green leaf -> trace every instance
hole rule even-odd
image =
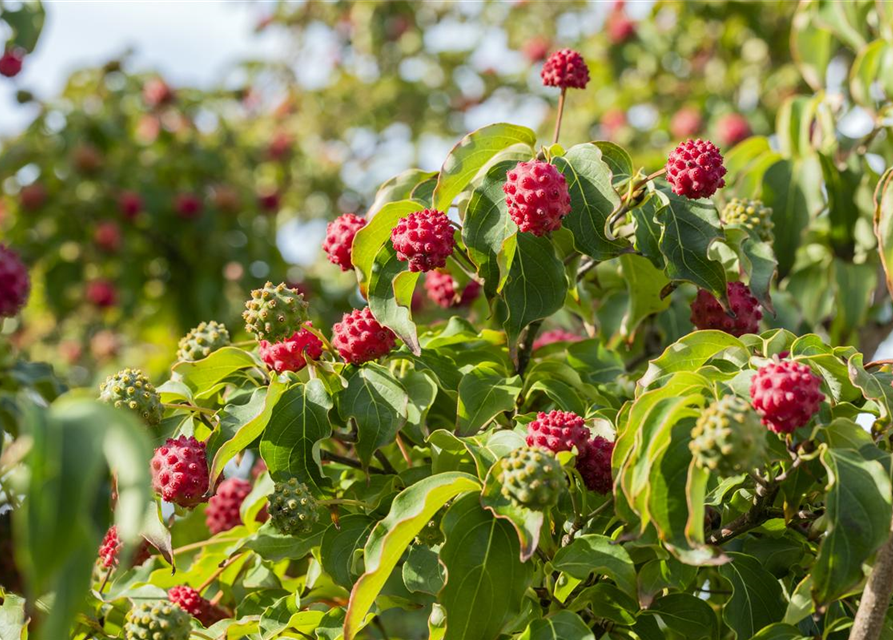
[[[577,614],[566,610],[562,610],[546,618],[534,620],[520,637],[520,640],[595,640],[594,634]]]
[[[877,190],[877,206],[874,219],[874,228],[878,243],[878,250],[885,275],[888,292],[893,296],[893,179],[893,169],[889,169],[881,178]]]
[[[788,624],[776,623],[764,628],[760,632],[753,636],[752,640],[807,640],[807,637],[802,635],[796,627]]]
[[[491,167],[479,186],[474,190],[465,213],[462,229],[462,237],[472,260],[478,267],[478,272],[484,280],[484,287],[488,296],[493,296],[501,287],[507,275],[515,254],[517,226],[511,219],[508,213],[503,186],[506,181],[506,173],[518,163],[512,161],[502,161]]]
[[[354,585],[344,624],[344,640],[353,640],[382,588],[407,547],[422,528],[447,501],[466,491],[479,491],[482,485],[472,476],[458,472],[449,472],[428,477],[407,488],[394,499],[388,516],[375,526],[365,547],[365,572]]]
[[[526,127],[502,123],[498,123],[483,127],[465,136],[449,153],[440,172],[434,194],[434,209],[447,211],[455,198],[467,187],[481,169],[498,153],[515,144],[528,145],[532,149],[536,142],[536,134]]]
[[[711,359],[727,350],[734,350],[742,352],[746,361],[747,356],[744,344],[737,338],[721,331],[696,331],[687,335],[668,347],[657,359],[650,362],[647,371],[639,382],[640,386],[646,389],[659,379],[668,374],[683,371],[695,371]]]
[[[310,534],[300,537],[280,533],[268,521],[249,537],[242,539],[243,543],[235,548],[252,550],[264,559],[275,562],[287,559],[297,560],[307,556],[313,548],[320,545],[325,529],[319,522]]]
[[[619,239],[609,240],[606,234],[606,224],[611,214],[620,204],[620,199],[612,185],[612,177],[610,168],[603,160],[603,153],[595,144],[583,144],[572,147],[564,156],[553,159],[555,166],[565,175],[573,209],[563,220],[563,226],[572,231],[575,249],[599,261],[607,260],[619,254],[629,244],[625,241]]]
[[[42,638],[68,638],[71,621],[81,609],[88,590],[97,548],[108,526],[108,479],[110,470],[118,476],[119,497],[115,517],[120,537],[132,548],[145,524],[146,506],[150,501],[150,478],[148,461],[152,454],[146,430],[133,413],[114,409],[86,397],[86,391],[59,398],[48,410],[29,404],[22,405],[32,442],[26,461],[28,470],[23,499],[14,514],[15,539],[26,543],[16,548],[16,555],[29,587],[36,594],[55,593],[52,607],[41,623]]]
[[[765,570],[755,558],[739,553],[729,553],[732,562],[718,567],[719,574],[731,584],[733,593],[723,609],[723,618],[735,634],[738,640],[750,639],[759,631],[770,624],[781,621],[785,614],[785,606],[781,586],[774,576]]]
[[[240,452],[246,448],[260,436],[271,418],[274,408],[288,386],[277,378],[273,378],[269,387],[257,389],[245,405],[226,405],[221,417],[221,428],[217,433],[232,433],[228,440],[219,445],[213,458],[210,473],[212,484],[222,473],[225,465]],[[229,423],[232,428],[226,428]]]
[[[13,31],[11,43],[29,53],[33,52],[36,46],[45,21],[45,13],[42,3],[39,1],[22,3],[15,10],[8,4],[0,10],[0,20],[5,21]]]
[[[456,433],[460,436],[474,435],[500,413],[514,410],[516,400],[522,388],[522,382],[520,376],[505,377],[493,364],[485,362],[472,368],[463,376],[458,388],[459,397],[457,415]]]
[[[27,638],[25,608],[25,598],[6,591],[2,605],[0,605],[0,637],[12,640],[21,640]]]
[[[425,593],[435,596],[445,584],[445,576],[439,562],[437,553],[424,545],[416,544],[411,547],[402,569],[403,581],[409,591]]]
[[[379,188],[371,205],[366,214],[366,219],[371,220],[382,207],[389,203],[404,200],[410,200],[413,196],[413,191],[421,184],[438,175],[436,173],[413,168],[405,171],[384,182]]]
[[[708,258],[708,253],[713,243],[723,238],[718,215],[712,202],[705,200],[692,200],[665,190],[656,194],[666,205],[655,212],[656,218],[662,229],[659,247],[666,260],[666,274],[669,280],[690,282],[713,293],[720,301],[727,302],[726,277],[722,264]]]
[[[417,356],[421,351],[418,341],[416,326],[412,319],[411,304],[416,284],[421,274],[408,271],[408,263],[398,260],[393,244],[387,243],[379,251],[375,258],[368,287],[368,295],[369,307],[377,321],[392,330],[407,346]]]
[[[371,280],[375,259],[382,247],[389,241],[392,229],[400,219],[414,212],[425,208],[420,203],[409,200],[401,200],[385,204],[356,234],[353,241],[351,253],[351,260],[358,275],[358,279],[362,289],[366,290]]]
[[[832,272],[836,286],[835,311],[831,326],[832,344],[850,344],[858,340],[857,332],[865,323],[877,283],[877,265],[872,263],[857,264],[835,257]]]
[[[371,517],[361,514],[351,514],[341,517],[339,527],[333,524],[327,528],[323,536],[320,551],[320,560],[323,568],[335,583],[347,589],[351,588],[358,574],[353,571],[354,565],[354,555],[362,549],[368,537],[376,523]]]
[[[588,605],[588,608],[596,618],[602,618],[624,626],[633,626],[636,621],[636,614],[639,609],[637,602],[627,594],[612,584],[604,582],[600,582],[592,586],[586,587],[573,601],[570,606],[572,610],[580,610]]]
[[[876,401],[881,410],[881,417],[889,419],[893,414],[893,388],[888,374],[880,372],[869,373],[863,366],[863,354],[857,353],[850,357],[847,363],[847,368],[850,381],[859,388],[865,398]]]
[[[630,212],[635,223],[635,248],[658,269],[662,271],[666,268],[666,263],[660,249],[661,227],[656,218],[657,211],[665,206],[659,197],[649,197],[641,204]]]
[[[347,387],[339,396],[338,409],[343,421],[351,420],[356,423],[358,430],[357,454],[364,465],[369,465],[376,450],[395,441],[396,434],[407,419],[408,396],[404,388],[388,369],[375,363],[367,363],[363,367],[355,368],[347,374]]]
[[[215,393],[217,385],[239,371],[257,366],[258,362],[247,351],[234,347],[223,347],[204,359],[194,362],[180,362],[173,366],[173,371],[182,377],[182,382],[193,390],[195,397],[207,397],[210,393]]]
[[[718,631],[718,627],[715,613],[705,601],[692,595],[684,593],[671,593],[655,601],[649,610],[658,615],[666,626],[671,630],[691,640],[712,639],[716,637]]]
[[[793,266],[796,253],[800,245],[803,231],[808,223],[809,215],[806,196],[800,184],[797,169],[800,165],[787,160],[780,160],[767,169],[764,175],[761,196],[764,204],[773,210],[772,219],[774,226],[774,239],[773,246],[778,262],[779,278],[784,278],[790,271]]]
[[[878,460],[867,460],[857,451],[847,449],[825,448],[819,457],[828,474],[828,485],[825,503],[828,526],[826,535],[822,541],[812,573],[813,581],[813,597],[820,607],[843,596],[863,579],[862,566],[889,537],[891,514],[891,478]]]
[[[829,238],[835,255],[848,261],[852,260],[854,254],[856,241],[856,225],[860,215],[857,199],[863,173],[857,172],[848,166],[842,166],[827,155],[819,153],[818,155],[828,201],[827,206],[830,229]]]
[[[629,305],[621,325],[621,334],[624,339],[630,340],[641,322],[647,317],[669,308],[672,299],[668,296],[662,299],[660,295],[663,288],[669,282],[661,271],[654,266],[649,260],[641,256],[630,254],[620,255],[620,263],[629,298]]]
[[[817,90],[824,86],[824,82],[827,69],[835,50],[833,34],[828,30],[819,25],[813,18],[813,13],[820,3],[812,0],[800,4],[794,16],[791,31],[791,52],[795,62],[802,76],[812,89]]]
[[[554,247],[548,238],[535,236],[525,233],[518,235],[518,246],[509,277],[503,292],[508,315],[504,323],[510,345],[513,350],[521,332],[529,324],[553,314],[563,306],[567,292],[567,281],[562,263],[555,255]]]
[[[878,102],[872,97],[872,88],[878,83],[882,86],[888,98],[893,95],[889,78],[890,73],[893,68],[893,48],[884,40],[877,40],[868,44],[859,52],[850,69],[850,92],[854,101],[863,107],[873,110]]]
[[[601,151],[601,159],[607,164],[612,176],[612,183],[615,187],[621,183],[629,180],[634,175],[634,167],[632,159],[627,151],[615,143],[608,141],[596,141],[591,143]]]
[[[320,441],[330,436],[332,432],[327,413],[333,406],[321,380],[316,379],[304,384],[298,384],[285,391],[274,408],[260,444],[260,452],[274,479],[293,477],[319,490],[328,484],[322,473],[319,454]]]
[[[506,631],[506,625],[520,613],[524,595],[533,577],[533,563],[521,563],[517,536],[511,525],[482,508],[477,495],[468,495],[454,503],[444,516],[442,527],[447,537],[439,555],[446,571],[447,581],[438,598],[446,612],[446,627],[445,640],[491,640]]]
[[[594,572],[600,575],[605,575],[613,579],[617,586],[633,598],[637,598],[636,574],[634,565],[627,551],[620,545],[605,536],[594,534],[587,534],[577,538],[569,545],[558,550],[551,563],[555,570],[562,571],[581,580],[585,580]]]

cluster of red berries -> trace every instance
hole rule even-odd
[[[457,284],[450,273],[441,271],[430,271],[426,274],[424,286],[428,296],[434,303],[443,308],[461,307],[470,305],[479,295],[482,286],[476,281],[470,281],[461,291],[457,291]]]
[[[14,316],[26,303],[30,290],[30,281],[27,269],[16,252],[0,243],[0,319]]]
[[[205,511],[206,523],[210,533],[215,534],[229,530],[241,524],[240,508],[245,499],[251,491],[251,484],[245,480],[238,478],[230,478],[220,483],[214,495],[209,500]]]
[[[724,176],[726,172],[723,162],[723,158],[717,147],[708,141],[699,139],[695,140],[690,139],[678,145],[669,156],[666,166],[667,179],[673,187],[673,192],[691,199],[706,198],[711,196],[720,188],[725,186]]]
[[[400,219],[392,230],[391,239],[399,261],[409,262],[409,269],[413,272],[425,272],[444,267],[448,258],[452,255],[455,245],[454,230],[446,213],[433,209],[424,209]]]
[[[584,89],[590,80],[589,68],[579,52],[569,49],[561,49],[550,56],[545,63],[541,72],[541,76],[544,86],[558,87],[564,90],[569,88]]]
[[[526,442],[528,446],[546,449],[556,454],[563,451],[569,451],[576,447],[578,454],[575,466],[588,489],[603,494],[609,493],[613,485],[611,464],[614,442],[600,436],[591,437],[591,433],[585,425],[583,418],[572,412],[554,410],[549,413],[540,412],[535,419],[528,424]]]
[[[760,368],[751,381],[750,392],[753,406],[761,416],[763,424],[776,433],[788,434],[807,424],[818,411],[820,405],[825,395],[820,391],[821,379],[813,373],[807,365],[788,360],[772,362]]]
[[[258,354],[269,368],[277,373],[288,371],[296,372],[302,370],[307,364],[307,359],[316,360],[321,357],[323,350],[323,342],[313,333],[306,328],[302,328],[287,339],[277,342],[271,342],[264,340],[259,341]],[[308,321],[307,326],[313,326]]]
[[[733,317],[724,310],[714,295],[705,290],[699,290],[695,300],[691,304],[691,321],[699,330],[720,330],[738,337],[747,333],[757,333],[762,314],[758,301],[752,294],[748,286],[740,282],[735,282],[727,284],[727,292]]]
[[[228,614],[218,606],[213,604],[202,596],[196,589],[184,585],[171,588],[168,592],[168,600],[194,617],[206,627],[226,618]]]
[[[353,265],[351,257],[352,253],[352,243],[357,232],[366,225],[366,220],[351,213],[347,213],[340,216],[328,224],[323,248],[327,255],[330,262],[340,267],[342,271],[348,271],[352,269]]]
[[[578,342],[584,338],[578,335],[563,329],[555,329],[540,334],[534,342],[533,349],[535,350],[548,345],[560,342]]]
[[[395,336],[393,332],[379,323],[374,317],[370,309],[366,307],[360,310],[354,310],[350,313],[344,314],[342,321],[333,325],[332,336],[332,345],[346,362],[357,365],[382,357],[391,351],[395,345]]]
[[[209,470],[206,454],[206,445],[193,437],[181,435],[177,439],[169,438],[164,445],[156,449],[151,461],[152,487],[164,500],[185,508],[191,508],[205,501],[205,495],[209,488]]]
[[[503,187],[509,214],[521,232],[530,232],[539,237],[560,228],[564,217],[571,212],[571,201],[565,177],[551,164],[537,160],[532,160],[527,162],[520,162],[511,170],[507,172],[507,179]]]
[[[8,48],[0,57],[0,75],[10,78],[19,74],[22,69],[24,57],[24,51],[18,48]]]
[[[124,546],[118,535],[117,527],[113,525],[109,528],[104,537],[98,552],[99,562],[102,567],[107,569],[118,565],[120,553]],[[136,567],[146,561],[151,555],[151,551],[148,542],[142,540],[135,553],[131,564]]]

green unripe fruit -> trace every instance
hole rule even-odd
[[[444,542],[445,537],[440,527],[441,519],[442,521],[443,510],[439,510],[423,527],[416,536],[416,542],[429,547],[435,546]]]
[[[774,225],[772,221],[772,209],[763,205],[761,201],[734,198],[724,208],[721,215],[722,221],[726,224],[737,224],[751,231],[762,241],[771,243],[774,238]]]
[[[155,426],[160,423],[163,415],[163,409],[158,392],[141,370],[128,368],[108,377],[100,386],[100,400],[117,408],[126,408],[136,412],[149,426]]]
[[[168,602],[155,601],[137,604],[128,612],[124,629],[126,640],[188,640],[191,633],[191,616],[181,608]]]
[[[319,517],[318,511],[319,505],[307,486],[296,479],[292,478],[287,481],[275,483],[273,493],[268,496],[269,505],[268,511],[272,525],[283,534],[295,536],[309,533],[317,522]]]
[[[550,451],[537,448],[523,447],[512,451],[507,458],[500,460],[502,489],[503,495],[519,505],[534,510],[541,511],[557,503],[561,491],[564,485],[564,474],[560,464]]]
[[[284,283],[274,286],[268,281],[263,288],[252,291],[251,298],[246,303],[246,310],[243,314],[247,331],[255,335],[258,340],[266,340],[270,342],[278,342],[290,338],[295,332],[299,331],[307,320],[307,304],[297,290],[288,288]]]
[[[191,362],[205,358],[215,351],[230,344],[230,334],[224,325],[215,321],[203,322],[189,332],[179,342],[177,355],[178,361]]]
[[[733,395],[728,395],[710,405],[700,416],[692,432],[692,440],[688,443],[697,465],[716,473],[721,477],[727,477],[748,471],[758,465],[764,453],[766,428],[762,424],[759,416],[745,400]]]

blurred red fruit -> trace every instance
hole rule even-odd
[[[40,183],[35,183],[24,187],[20,191],[21,204],[24,209],[28,211],[34,211],[42,207],[46,200],[47,196],[46,191]]]
[[[97,227],[94,233],[94,241],[98,247],[104,251],[111,252],[117,252],[120,248],[122,239],[120,229],[116,223],[112,222],[102,222]]]
[[[24,56],[24,52],[20,49],[16,48],[6,50],[0,58],[0,75],[11,78],[19,74],[22,68]]]
[[[105,279],[98,279],[92,281],[87,284],[86,293],[86,297],[89,302],[95,306],[101,308],[106,308],[114,306],[117,302],[117,292],[113,283]]]

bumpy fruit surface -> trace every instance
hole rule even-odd
[[[172,604],[176,605],[184,611],[198,620],[206,627],[210,626],[216,622],[225,618],[226,614],[219,608],[206,599],[195,589],[188,586],[178,586],[171,588],[168,592],[168,597]]]
[[[0,58],[0,75],[11,78],[17,75],[21,72],[24,57],[22,53],[15,49],[7,49]]]
[[[693,439],[688,443],[696,462],[699,466],[725,477],[748,471],[758,465],[763,454],[765,446],[765,429],[761,426],[759,417],[750,404],[734,395],[728,395],[713,403],[701,414],[691,434]]]
[[[100,385],[100,400],[117,408],[126,408],[136,412],[149,426],[154,426],[160,423],[163,415],[163,409],[158,392],[141,370],[128,368],[110,376]]]
[[[591,434],[582,417],[572,412],[554,410],[548,413],[542,412],[538,413],[537,418],[528,424],[526,442],[529,447],[537,447],[549,450],[553,453],[564,451],[569,451],[575,446],[581,451],[587,444]]]
[[[288,481],[275,483],[273,492],[269,497],[268,511],[272,525],[283,534],[294,536],[309,533],[319,519],[318,503],[305,484],[291,477]]]
[[[462,291],[460,296],[457,292],[457,284],[450,273],[439,271],[430,271],[426,274],[424,286],[428,297],[440,307],[445,308],[461,307],[470,305],[479,295],[481,288],[480,283],[471,280]]]
[[[191,634],[191,618],[183,609],[168,602],[154,601],[146,601],[134,605],[127,615],[124,630],[126,640],[188,640]]]
[[[667,176],[675,194],[694,199],[710,197],[720,188],[725,186],[724,176],[727,170],[723,165],[723,158],[717,147],[707,140],[688,140],[678,145],[669,156],[666,166]]]
[[[576,467],[588,489],[601,494],[606,494],[611,492],[613,484],[611,466],[611,459],[615,443],[600,436],[596,436],[585,445],[578,456],[576,462]]]
[[[446,539],[440,527],[444,510],[439,510],[422,528],[416,536],[416,542],[425,546],[431,547],[442,543]]]
[[[114,306],[117,302],[117,290],[115,286],[111,281],[104,279],[97,279],[86,284],[86,297],[90,303],[99,308],[108,308]]]
[[[30,291],[30,281],[27,269],[18,254],[4,245],[0,243],[0,318],[14,316],[26,304]]]
[[[502,494],[517,504],[531,509],[541,511],[557,503],[565,481],[563,470],[554,456],[550,451],[537,448],[523,447],[514,451],[500,461],[500,480],[502,484]]]
[[[751,200],[734,198],[722,209],[721,218],[725,224],[738,224],[755,233],[760,240],[771,243],[774,238],[774,224],[772,220],[772,209],[763,205],[760,200]]]
[[[455,244],[454,230],[446,213],[433,209],[426,209],[409,214],[398,221],[391,233],[391,239],[399,260],[408,263],[411,272],[425,272],[444,267],[447,259],[453,254]]]
[[[177,214],[180,218],[187,219],[193,219],[199,217],[202,211],[202,202],[200,198],[194,194],[190,193],[181,193],[176,196],[174,203],[174,207]]]
[[[117,526],[111,526],[104,537],[101,545],[99,549],[99,557],[101,565],[106,568],[117,566],[120,553],[123,548],[123,544],[117,535]]]
[[[560,229],[563,217],[571,212],[571,201],[565,177],[551,164],[537,160],[533,160],[526,162],[521,162],[507,173],[507,180],[503,187],[510,216],[522,232],[529,232],[539,236]]]
[[[267,282],[263,288],[252,291],[251,297],[246,303],[246,310],[243,315],[247,331],[255,335],[257,339],[275,342],[287,339],[300,330],[307,319],[307,304],[300,293],[282,283],[274,287],[271,282]]]
[[[819,408],[825,395],[820,391],[821,379],[813,373],[808,366],[794,361],[787,360],[780,362],[772,362],[762,367],[752,379],[750,390],[753,406],[762,417],[762,423],[775,433],[790,433],[807,424]]]
[[[726,147],[730,147],[735,145],[751,136],[752,132],[751,128],[746,118],[742,114],[733,113],[723,116],[717,123],[717,133],[720,141]]]
[[[193,436],[187,437],[182,435],[176,439],[169,438],[164,445],[156,449],[151,462],[152,484],[154,491],[166,501],[187,508],[193,507],[205,501],[204,495],[209,489],[209,470],[207,461],[205,443],[197,441]]]
[[[738,337],[747,333],[757,333],[762,315],[759,303],[746,285],[740,282],[734,282],[727,285],[727,291],[731,309],[735,315],[734,319],[725,312],[716,298],[709,292],[705,290],[700,290],[691,305],[691,321],[699,330],[719,330]]]
[[[318,360],[323,353],[323,344],[321,340],[306,328],[302,328],[288,339],[273,343],[263,340],[259,342],[258,354],[271,370],[280,373],[287,371],[298,372],[307,365],[307,359]]]
[[[562,49],[552,54],[545,63],[541,72],[541,76],[544,86],[552,86],[564,89],[569,88],[584,89],[588,83],[590,78],[588,67],[580,54],[576,51],[569,49]]]
[[[218,349],[230,345],[231,341],[229,332],[223,324],[212,320],[208,322],[202,322],[179,341],[177,355],[178,361],[191,362],[205,358]]]
[[[533,348],[534,350],[547,345],[559,342],[577,342],[583,339],[581,336],[562,329],[557,329],[541,333],[534,342]]]
[[[211,533],[215,534],[229,530],[241,524],[240,507],[253,488],[250,483],[240,478],[230,478],[220,483],[215,494],[211,497],[205,511],[206,523]]]
[[[366,225],[366,220],[351,213],[347,213],[340,216],[328,224],[323,248],[327,255],[330,262],[340,267],[342,271],[348,271],[352,269],[353,265],[351,257],[352,243],[357,232]]]
[[[391,330],[383,326],[376,321],[369,308],[365,307],[361,310],[355,310],[343,316],[342,322],[334,324],[332,332],[332,344],[346,362],[357,365],[382,357],[391,351],[395,345],[395,336]]]

